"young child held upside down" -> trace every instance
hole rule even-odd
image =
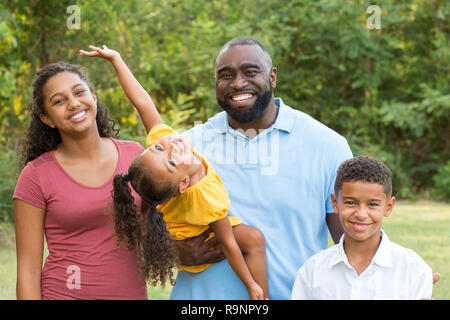
[[[133,161],[126,174],[116,175],[114,179],[114,216],[116,233],[120,241],[126,238],[129,251],[136,250],[144,277],[155,285],[159,280],[163,285],[167,277],[173,282],[172,268],[176,265],[177,259],[172,240],[182,240],[202,234],[210,228],[219,242],[230,265],[246,286],[250,299],[269,299],[264,235],[256,228],[243,224],[239,218],[228,215],[230,200],[220,178],[206,159],[196,151],[191,140],[187,136],[179,135],[163,122],[150,96],[134,77],[118,53],[105,47],[101,49],[90,45],[91,52],[80,50],[80,54],[91,57],[101,57],[111,61],[116,71],[121,85],[128,97],[139,112],[149,133],[146,142],[147,148]],[[148,205],[139,216],[130,188],[129,183]],[[180,265],[178,269],[193,272],[201,272],[210,265],[192,266],[184,266]]]

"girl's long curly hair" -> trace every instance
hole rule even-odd
[[[44,103],[44,99],[43,88],[50,78],[61,72],[71,72],[76,74],[86,83],[93,94],[95,94],[94,87],[89,81],[87,76],[79,65],[70,64],[63,62],[59,62],[47,65],[37,73],[32,83],[33,93],[32,103],[30,107],[30,112],[31,120],[22,146],[21,155],[21,163],[22,167],[42,154],[48,151],[53,150],[61,143],[61,136],[57,128],[51,128],[45,124],[40,119],[40,114],[46,114]],[[116,126],[115,122],[110,115],[106,107],[101,104],[97,96],[97,111],[96,120],[99,133],[101,137],[111,137],[118,138],[119,134],[119,130]]]
[[[178,259],[174,245],[162,214],[156,207],[158,203],[163,203],[176,194],[176,188],[166,183],[156,183],[146,175],[144,164],[138,156],[129,167],[128,175],[120,174],[116,175],[113,182],[113,203],[114,207],[113,216],[115,230],[119,244],[126,239],[128,251],[136,251],[139,264],[143,278],[150,284],[156,286],[159,282],[163,287],[168,279],[173,286],[175,283],[173,270],[177,265]],[[129,186],[128,181],[136,192],[144,199],[142,215],[139,215]]]

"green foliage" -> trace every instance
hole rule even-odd
[[[12,198],[18,176],[17,171],[17,153],[13,150],[3,150],[1,153],[1,158],[0,175],[1,179],[0,188],[0,223],[5,222],[9,222],[13,221],[13,203]],[[4,148],[0,148],[1,151]]]
[[[438,199],[444,201],[449,202],[450,196],[450,159],[445,165],[440,168],[439,167],[438,173],[433,176],[434,186],[432,190],[433,195]]]
[[[29,120],[27,109],[31,101],[31,81],[36,71],[46,63],[62,60],[83,65],[87,71],[99,97],[108,107],[121,128],[122,136],[133,138],[146,135],[142,124],[120,87],[113,69],[107,61],[79,56],[78,49],[87,49],[89,44],[106,45],[119,51],[137,78],[152,95],[165,121],[177,128],[191,128],[195,121],[205,121],[220,110],[215,99],[214,66],[215,56],[222,45],[235,36],[248,35],[260,40],[268,49],[278,70],[276,94],[289,105],[308,113],[347,138],[354,153],[378,157],[391,168],[395,193],[402,197],[411,197],[439,187],[432,178],[450,159],[449,93],[449,38],[450,2],[441,0],[384,1],[379,4],[381,11],[381,30],[368,30],[366,26],[368,1],[334,1],[298,0],[285,1],[267,0],[229,1],[209,0],[121,1],[93,0],[77,1],[81,12],[81,29],[68,29],[66,23],[70,1],[36,1],[12,0],[0,5],[0,142],[15,150]]]

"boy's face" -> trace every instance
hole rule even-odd
[[[333,193],[331,195],[334,211],[339,214],[340,221],[346,235],[357,241],[364,241],[379,235],[383,218],[389,216],[393,208],[395,201],[395,197],[388,198],[384,191],[383,186],[377,183],[358,181],[352,182],[344,182],[337,198]]]

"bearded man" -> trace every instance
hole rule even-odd
[[[345,138],[306,114],[285,105],[281,98],[274,98],[273,90],[276,86],[277,70],[272,64],[272,59],[264,46],[254,38],[240,37],[227,42],[218,53],[215,64],[216,95],[218,103],[224,110],[201,125],[196,126],[187,132],[197,149],[209,159],[228,191],[231,203],[229,214],[241,218],[244,223],[257,227],[265,235],[270,299],[289,299],[297,270],[309,257],[328,246],[328,230],[336,244],[343,232],[337,217],[334,213],[330,196],[333,191],[337,169],[342,162],[352,157],[352,153]],[[215,262],[211,267],[200,273],[179,272],[170,299],[249,299],[246,288],[233,271],[213,239],[203,243],[208,234],[196,238],[176,242],[181,264],[194,265]]]

